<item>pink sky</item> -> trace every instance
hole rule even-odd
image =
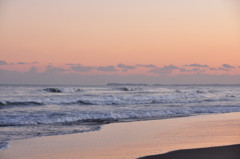
[[[51,62],[52,67],[65,69],[64,73],[90,74],[112,74],[129,75],[134,74],[157,75],[162,73],[170,75],[199,73],[208,74],[239,74],[240,44],[239,46],[240,39],[239,2],[236,0],[203,0],[199,1],[185,0],[175,0],[171,1],[165,0],[160,1],[156,0],[133,0],[129,1],[125,0],[118,1],[106,0],[94,0],[86,1],[66,0],[60,1],[54,0],[50,1],[14,0],[9,1],[2,0],[0,10],[0,32],[1,36],[0,41],[0,69],[24,72],[29,71],[33,66],[37,68],[38,72],[44,72]],[[207,65],[208,67],[184,66],[192,64]],[[126,69],[117,66],[120,64],[131,67]],[[153,65],[156,67],[143,67],[138,65]],[[115,67],[110,71],[109,66]],[[172,65],[177,68],[168,67]],[[109,69],[104,71],[100,69]]]

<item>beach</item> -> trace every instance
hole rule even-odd
[[[190,159],[240,159],[240,44],[239,14],[240,0],[202,0],[198,1],[188,0],[117,0],[84,0],[51,1],[37,0],[0,0],[0,117],[0,159]]]
[[[165,154],[149,156],[140,158],[138,159],[175,159],[179,158],[184,159],[206,159],[239,159],[240,155],[240,145],[233,145],[229,146],[216,147],[208,148],[194,149],[186,150],[182,150],[170,152]]]
[[[66,135],[51,136],[12,141],[7,149],[0,151],[0,159],[31,159],[35,158],[48,159],[55,159],[53,158],[63,159],[67,158],[76,159],[80,158],[83,159],[124,159],[135,159],[140,157],[166,153],[171,151],[187,149],[191,149],[239,144],[240,142],[240,113],[228,113],[224,114],[203,115],[179,118],[156,120],[119,123],[108,124],[103,126],[100,131],[91,132]]]

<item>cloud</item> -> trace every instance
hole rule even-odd
[[[136,75],[121,76],[116,74],[112,75],[85,75],[70,73],[70,72],[63,74],[51,74],[51,75],[44,73],[37,72],[33,73],[25,72],[19,72],[7,70],[0,69],[0,84],[45,84],[58,85],[62,84],[67,85],[91,85],[102,84],[104,85],[108,83],[136,83],[157,84],[155,83],[162,84],[217,84],[215,83],[222,84],[240,84],[240,75],[229,75],[225,74],[220,75],[200,74],[190,74],[184,75],[186,74],[170,76],[166,74],[159,76]]]
[[[5,61],[0,60],[0,65],[7,65],[10,64]]]
[[[68,63],[64,65],[72,66],[79,65],[77,64]]]
[[[136,69],[136,66],[128,65],[122,64],[118,64],[117,67],[123,69],[123,71],[128,71],[130,69],[131,70]]]
[[[166,66],[166,65],[161,69],[164,71],[168,71],[166,72],[171,71],[177,69],[178,69],[178,67],[174,65],[170,65]]]
[[[55,67],[51,65],[48,65],[44,73],[49,74],[57,74],[62,73],[66,71],[64,68]]]
[[[17,64],[23,65],[28,64],[39,64],[37,63],[39,62],[35,61],[30,63],[26,62],[18,62]]]
[[[207,71],[199,68],[186,69],[184,68],[179,68],[179,71],[182,72],[194,72],[198,73],[202,72],[206,72]]]
[[[228,68],[220,67],[217,69],[221,71],[226,71],[226,72],[230,71]]]
[[[152,68],[156,68],[156,66],[151,64],[147,65],[138,64],[135,66],[139,67]]]
[[[197,72],[201,70],[199,68],[187,69],[183,68],[179,68],[179,71],[182,72]]]
[[[88,72],[94,69],[95,69],[95,67],[87,66],[83,66],[80,64],[78,65],[74,66],[76,65],[70,65],[72,69],[73,70],[79,72]]]
[[[166,74],[168,74],[173,73],[171,72],[177,69],[178,69],[180,68],[174,65],[170,65],[166,66],[166,64],[164,67],[160,68],[154,68],[149,71],[150,72],[156,73],[159,74],[163,74],[161,73]]]
[[[227,71],[225,72],[232,71],[230,70],[235,68],[236,67],[228,64],[222,64],[222,67],[219,67],[218,70],[223,71]]]
[[[236,68],[234,66],[227,64],[222,64],[223,69],[224,68],[231,69]]]
[[[184,68],[180,68],[179,71],[182,72],[192,72],[192,70],[189,70]]]
[[[97,69],[97,70],[107,72],[111,72],[118,71],[114,66],[99,66]]]
[[[19,62],[16,64],[21,64],[21,65],[25,64],[29,64],[25,62]]]
[[[219,71],[217,70],[219,69],[213,67],[209,68],[211,71]]]
[[[210,66],[206,65],[203,65],[195,63],[194,64],[184,65],[186,67],[205,67],[205,68]]]

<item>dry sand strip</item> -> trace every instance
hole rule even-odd
[[[205,148],[196,149],[182,150],[174,151],[164,154],[149,156],[143,157],[138,159],[240,159],[240,145],[232,145],[230,146],[215,147]]]

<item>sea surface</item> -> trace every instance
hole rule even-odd
[[[0,85],[0,149],[7,148],[9,141],[42,136],[58,135],[87,132],[100,130],[103,124],[118,122],[124,122],[182,117],[205,114],[218,113],[240,112],[240,85],[129,85],[112,84],[104,86],[51,86],[9,85]]]

